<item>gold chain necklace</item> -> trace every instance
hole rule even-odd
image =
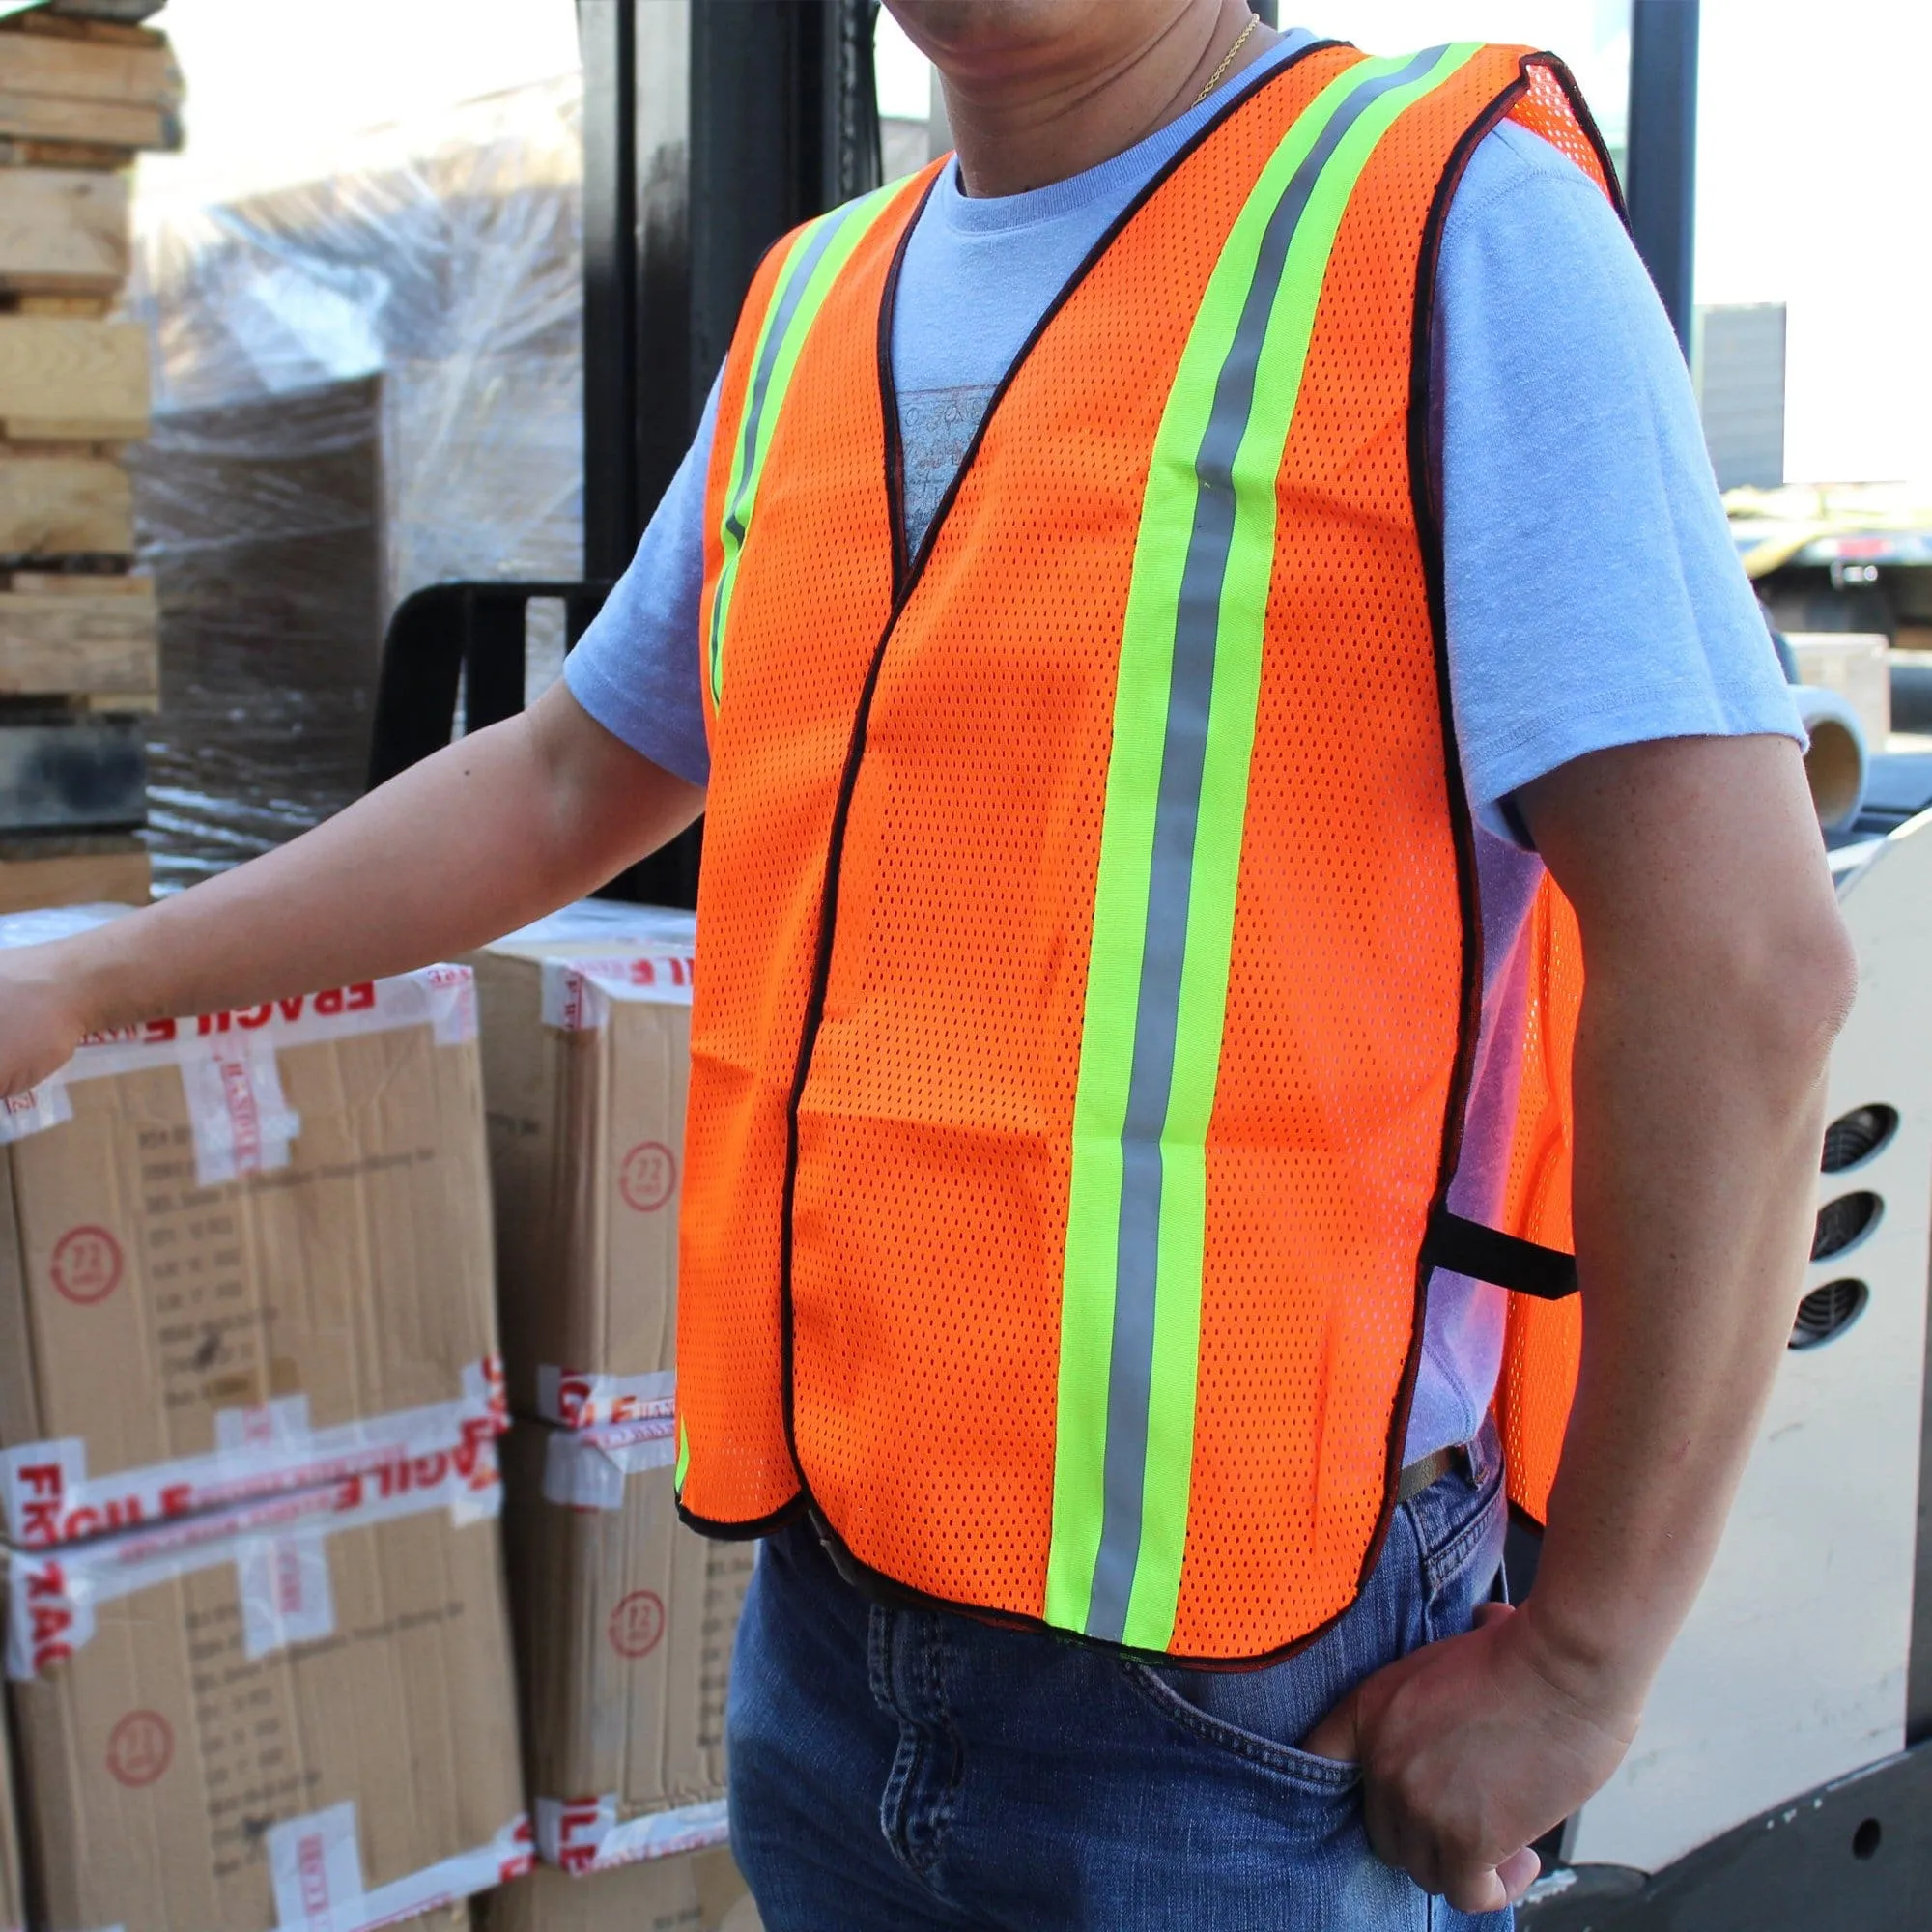
[[[1231,66],[1259,24],[1259,16],[1251,14],[1247,23],[1221,60],[1199,94],[1195,105],[1205,102],[1226,75]]]

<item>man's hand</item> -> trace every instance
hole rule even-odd
[[[89,1027],[78,1004],[72,975],[49,969],[48,948],[37,947],[0,952],[0,1095],[20,1094],[56,1072],[71,1057]]]
[[[1576,1809],[1612,1772],[1714,1553],[1801,1295],[1813,1220],[1828,1051],[1857,980],[1796,745],[1761,737],[1665,740],[1589,754],[1526,786],[1518,799],[1538,848],[1577,914],[1588,972],[1575,1057],[1574,1217],[1583,1329],[1581,1366],[1531,1597],[1520,1610],[1486,1609],[1476,1631],[1416,1653],[1371,1677],[1305,1741],[1309,1750],[1363,1763],[1367,1831],[1378,1853],[1463,1910],[1497,1909],[1535,1875],[1528,1842]]]
[[[1377,1855],[1463,1913],[1491,1913],[1520,1899],[1537,1875],[1540,1861],[1527,1844],[1572,1812],[1609,1777],[1634,1735],[1638,1712],[1603,1709],[1542,1642],[1532,1613],[1492,1604],[1479,1607],[1472,1632],[1418,1650],[1369,1677],[1302,1741],[1304,1750],[1363,1765],[1366,1831]]]
[[[59,1068],[85,1034],[181,1013],[210,1012],[409,970],[481,945],[590,891],[682,830],[703,810],[703,792],[638,754],[583,711],[561,679],[527,711],[444,748],[288,845],[145,909],[65,940],[0,953],[0,1095],[18,1094]]]

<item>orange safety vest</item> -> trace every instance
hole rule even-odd
[[[904,551],[890,320],[899,259],[936,168],[820,217],[772,251],[756,275],[724,370],[709,480],[700,646],[712,756],[688,1122],[678,1342],[678,1494],[687,1520],[716,1534],[760,1534],[808,1503],[848,1573],[890,1591],[1178,1660],[1233,1664],[1274,1657],[1336,1619],[1375,1564],[1390,1518],[1432,1269],[1445,1265],[1515,1287],[1500,1406],[1517,1498],[1539,1511],[1560,1448],[1578,1350],[1568,1236],[1568,1049],[1580,985],[1573,925],[1546,881],[1506,1231],[1448,1215],[1482,985],[1471,835],[1451,732],[1442,635],[1440,544],[1428,475],[1431,292],[1444,212],[1473,146],[1505,116],[1540,131],[1615,192],[1600,142],[1553,59],[1468,43],[1386,61],[1316,46],[1230,101],[1133,202],[1059,297],[1002,384],[917,556]]]

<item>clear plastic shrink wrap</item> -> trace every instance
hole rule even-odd
[[[362,790],[380,640],[390,611],[410,591],[439,580],[581,574],[581,84],[572,76],[512,91],[362,139],[341,172],[221,206],[141,205],[131,302],[156,345],[154,438],[134,455],[138,536],[160,595],[163,702],[151,747],[156,883],[173,888],[272,846],[338,810]]]

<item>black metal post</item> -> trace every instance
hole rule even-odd
[[[1693,270],[1699,0],[1633,0],[1628,151],[1626,190],[1634,237],[1687,355],[1690,346],[1693,312]]]
[[[757,262],[776,238],[810,215],[877,185],[881,169],[871,45],[878,0],[577,0],[584,72],[584,569],[591,580],[618,577],[689,445]],[[698,844],[696,829],[624,878],[623,895],[688,905],[695,890]]]
[[[640,529],[634,425],[636,421],[638,248],[636,202],[636,10],[631,0],[580,0],[579,24],[583,72],[583,286],[584,572],[589,577],[612,577],[623,569]]]

